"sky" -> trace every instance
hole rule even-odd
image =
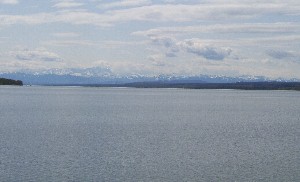
[[[92,70],[91,74],[138,75],[154,76],[159,75],[171,75],[186,76],[209,75],[239,76],[243,75],[262,76],[273,78],[300,78],[300,0],[109,0],[0,0],[0,72],[27,72],[42,73],[49,72],[53,73],[73,69],[81,71]]]

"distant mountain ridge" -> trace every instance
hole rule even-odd
[[[80,85],[103,84],[121,84],[143,82],[152,82],[172,84],[185,83],[225,83],[248,82],[270,82],[274,81],[281,82],[300,82],[300,79],[272,79],[262,76],[241,76],[237,77],[219,76],[214,75],[212,76],[208,75],[190,76],[179,76],[169,75],[149,76],[138,75],[124,76],[117,76],[109,74],[97,75],[76,75],[68,73],[63,74],[47,73],[43,74],[31,73],[24,73],[17,72],[13,73],[0,73],[0,77],[4,77],[10,79],[18,80],[22,80],[24,85]]]

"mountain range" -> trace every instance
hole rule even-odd
[[[225,83],[248,82],[274,82],[272,81],[281,82],[300,82],[300,79],[283,79],[281,78],[273,79],[262,76],[240,76],[234,77],[218,75],[205,75],[187,76],[165,75],[152,76],[140,75],[123,76],[115,75],[109,73],[99,74],[88,73],[80,74],[76,72],[69,71],[67,72],[57,72],[35,73],[16,72],[4,73],[0,73],[0,77],[10,79],[18,80],[22,80],[25,85],[81,85],[104,84],[121,84],[143,82],[151,82],[166,83],[170,84],[174,83]]]

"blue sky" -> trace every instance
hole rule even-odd
[[[16,72],[14,71],[41,73],[62,73],[75,68],[78,73],[93,70],[90,74],[102,75],[105,71],[115,75],[197,75],[201,74],[234,76],[245,75],[291,78],[300,78],[300,0],[294,0],[135,0],[15,0],[0,0],[0,72]]]

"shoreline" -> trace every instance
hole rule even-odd
[[[78,87],[111,88],[154,88],[175,89],[203,89],[210,90],[208,89],[217,90],[291,90],[300,91],[300,82],[248,82],[226,83],[174,83],[152,82],[137,82],[135,83],[113,84],[51,84],[29,85],[25,84],[22,86],[26,87],[47,86],[51,86],[74,87]],[[15,85],[2,85],[5,86],[17,86]]]

